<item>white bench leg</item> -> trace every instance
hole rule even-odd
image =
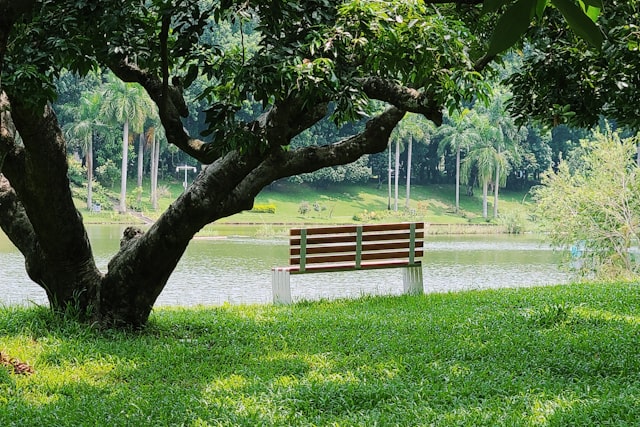
[[[423,280],[423,271],[421,265],[417,265],[404,268],[403,277],[404,293],[406,294],[419,295],[424,293]]]
[[[284,268],[276,268],[278,267],[272,269],[272,286],[273,304],[291,304],[292,300],[291,296],[290,283],[290,273],[288,269]]]

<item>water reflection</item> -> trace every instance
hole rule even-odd
[[[558,268],[559,256],[538,239],[530,236],[493,236],[428,236],[425,243],[424,276],[426,292],[442,292],[503,287],[517,287],[564,283],[570,278]],[[199,239],[192,242],[157,302],[157,305],[216,305],[224,303],[269,303],[271,299],[271,267],[286,265],[288,254],[287,242],[283,239],[260,239],[232,236],[224,239]],[[402,273],[400,269],[291,276],[293,300],[350,297],[373,293],[398,294],[402,291]],[[47,303],[44,291],[30,281],[25,273],[23,258],[7,240],[4,235],[0,233],[0,304]],[[105,271],[109,259],[118,247],[123,226],[91,226],[88,230],[99,268]]]

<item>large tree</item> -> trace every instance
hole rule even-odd
[[[479,15],[478,1],[359,1],[331,2],[327,0],[298,1],[151,1],[0,0],[0,113],[2,117],[0,145],[0,226],[25,257],[29,277],[44,288],[54,310],[73,305],[85,316],[105,325],[142,326],[193,235],[208,223],[251,207],[257,192],[276,179],[352,162],[365,154],[385,150],[391,131],[409,110],[440,123],[441,109],[478,95],[482,76],[478,73],[503,46],[492,42],[488,55],[471,31],[486,35],[485,19],[491,15]],[[67,176],[66,144],[50,102],[55,97],[54,80],[65,68],[82,75],[98,65],[109,68],[121,81],[140,84],[157,106],[168,142],[208,166],[146,233],[128,228],[105,273],[98,271],[81,217],[73,204]],[[226,20],[238,21],[247,16],[256,17],[260,48],[252,53],[241,47],[223,52],[219,46],[203,44],[201,36],[207,26]],[[290,149],[291,139],[323,118],[334,105],[333,120],[345,123],[372,114],[362,131],[332,144]],[[208,140],[187,133],[182,120],[190,113],[182,91],[200,75],[208,81],[199,98],[207,104]],[[247,99],[263,105],[259,115],[242,119],[237,113]],[[383,113],[370,107],[371,98],[387,104]],[[528,1],[526,21],[527,27],[537,2]]]

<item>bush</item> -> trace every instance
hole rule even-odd
[[[582,142],[581,154],[568,161],[561,161],[556,171],[549,171],[543,176],[542,185],[534,190],[534,198],[537,203],[537,217],[550,238],[553,246],[567,251],[579,243],[584,248],[578,262],[572,262],[572,266],[580,275],[601,278],[636,278],[640,266],[634,262],[630,249],[639,240],[638,229],[640,222],[640,175],[636,159],[636,138],[621,140],[617,134],[608,131],[604,134],[596,132],[591,140]]]
[[[106,187],[113,188],[114,184],[119,179],[120,175],[120,170],[113,161],[109,159],[102,165],[96,168],[96,178],[102,185]]]
[[[298,211],[302,216],[304,216],[309,212],[310,208],[309,202],[305,201],[302,201],[299,206]]]
[[[255,204],[251,210],[251,212],[258,213],[262,213],[275,214],[276,212],[276,205],[274,204]]]
[[[70,181],[74,184],[80,186],[83,184],[86,174],[86,168],[82,166],[81,162],[73,156],[68,156],[68,169],[67,174]]]
[[[506,227],[507,233],[512,234],[522,234],[525,230],[525,226],[526,220],[523,212],[516,210],[504,212],[500,214],[500,223]]]

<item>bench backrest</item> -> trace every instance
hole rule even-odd
[[[419,258],[423,256],[424,223],[403,223],[337,226],[302,229],[290,229],[290,265],[298,267],[291,272],[298,273],[317,271],[344,270],[395,267],[416,265],[420,264]]]

